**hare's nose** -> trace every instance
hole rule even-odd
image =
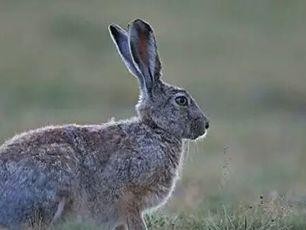
[[[205,125],[205,129],[208,129],[209,127],[209,121],[206,121]]]

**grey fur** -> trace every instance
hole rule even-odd
[[[147,23],[138,19],[130,24],[128,33],[114,24],[109,29],[119,52],[130,70],[139,80],[141,87],[141,96],[136,108],[137,116],[128,120],[98,125],[68,125],[47,127],[27,132],[16,136],[3,144],[0,148],[0,226],[6,227],[10,229],[20,229],[35,221],[39,220],[47,225],[69,214],[89,218],[108,229],[130,229],[141,230],[146,228],[142,215],[144,211],[157,207],[165,203],[172,193],[175,183],[178,178],[178,171],[182,164],[182,146],[185,139],[195,139],[205,134],[208,124],[207,119],[187,91],[164,83],[160,78],[160,63],[157,52],[153,31]],[[188,105],[183,106],[178,104],[175,97],[186,96]]]

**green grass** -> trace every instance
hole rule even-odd
[[[148,229],[157,230],[187,230],[185,229],[204,230],[301,230],[306,228],[305,214],[303,214],[298,210],[290,206],[285,206],[277,201],[274,200],[267,203],[261,202],[257,204],[250,205],[242,204],[237,207],[221,206],[214,210],[205,209],[194,214],[188,214],[184,213],[173,215],[166,214],[162,212],[153,213],[145,215],[145,219]],[[57,226],[56,229],[68,230],[72,229],[89,230],[95,230],[100,228],[91,224],[86,223],[79,224],[73,221],[67,221]]]
[[[305,206],[300,206],[303,202],[292,201],[290,198],[282,196],[276,193],[265,196],[261,194],[255,201],[236,201],[228,200],[221,192],[216,199],[211,198],[200,204],[199,208],[194,208],[192,212],[183,212],[171,213],[166,209],[162,209],[154,212],[150,212],[145,215],[145,219],[148,229],[157,230],[182,230],[186,229],[201,230],[199,229],[208,230],[299,230],[306,229]],[[56,226],[54,230],[63,229],[67,230],[74,229],[95,230],[100,228],[90,223],[79,223],[72,220],[68,220]]]
[[[209,214],[202,216],[185,215],[173,216],[161,216],[155,215],[151,216],[147,216],[146,220],[149,229],[158,229],[162,230],[175,229],[179,230],[188,229],[193,229],[198,230],[202,229],[213,230],[273,230],[288,229],[297,230],[306,228],[306,223],[305,218],[301,215],[290,214],[290,215],[284,217],[282,216],[275,216],[267,215],[260,210],[248,211],[233,212],[232,210],[228,210],[225,208],[216,214]]]

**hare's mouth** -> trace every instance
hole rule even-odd
[[[198,133],[193,134],[191,138],[189,139],[193,140],[197,140],[195,141],[200,140],[205,138],[207,133],[207,129],[204,129],[204,130]]]
[[[194,140],[198,139],[203,138],[206,136],[208,125],[207,127],[206,123],[201,120],[197,120],[191,124],[190,135],[191,136],[190,139]]]
[[[206,136],[208,131],[206,128],[203,134],[199,136],[194,139],[195,140],[197,141],[198,140],[204,139]]]

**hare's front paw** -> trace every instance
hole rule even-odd
[[[114,229],[117,230],[128,230],[127,226],[125,225],[121,225],[119,226],[118,226]]]
[[[130,214],[127,218],[127,223],[125,224],[120,225],[115,228],[115,230],[147,230],[147,228],[143,219],[141,215],[139,214]]]
[[[145,223],[141,215],[139,214],[137,215],[132,215],[127,218],[127,227],[128,225],[127,229],[130,230],[147,230],[147,228]]]

